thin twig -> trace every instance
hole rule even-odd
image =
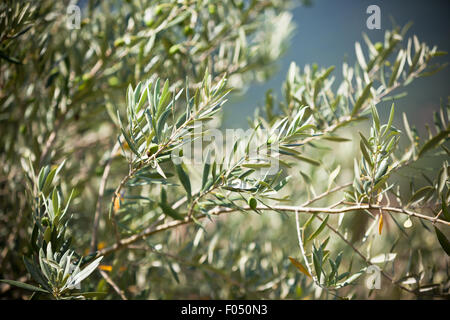
[[[302,256],[309,274],[310,274],[313,280],[313,281],[317,286],[322,287],[320,283],[317,278],[312,271],[310,264],[307,258],[303,243],[301,230],[299,220],[299,213],[295,211],[295,217],[297,233],[298,242]]]
[[[404,214],[433,222],[436,222],[450,226],[450,222],[428,216],[402,208],[386,206],[363,204],[340,208],[314,208],[299,206],[275,206],[271,207],[259,206],[255,210],[268,211],[298,212],[316,214],[320,213],[337,214],[341,214],[347,212],[354,212],[362,210],[376,210],[380,209],[386,211],[402,214]],[[140,240],[159,232],[175,228],[193,222],[186,217],[184,220],[173,220],[153,228],[151,227],[145,229],[141,232],[124,239],[110,247],[102,249],[98,252],[98,256],[110,254]],[[247,211],[253,210],[248,206],[240,208],[231,208],[217,207],[209,212],[209,215],[218,215],[235,212],[240,210]],[[197,221],[206,217],[207,215],[203,214],[196,217]]]
[[[116,197],[120,197],[120,193],[123,188],[128,181],[141,169],[145,166],[156,160],[159,155],[177,139],[179,133],[193,120],[210,104],[208,100],[204,105],[200,107],[181,125],[173,132],[167,142],[159,146],[158,150],[148,158],[143,161],[129,172],[129,174],[122,179],[116,189],[115,189],[111,205],[113,205]],[[112,210],[112,220],[116,234],[117,236],[118,230],[118,226],[117,224],[114,210]],[[120,242],[119,238],[117,242]]]
[[[305,202],[302,206],[304,207],[309,205],[333,193],[341,190],[352,185],[352,182],[349,182],[342,185],[338,186],[323,193],[317,196],[312,199]]]
[[[370,260],[365,257],[353,244],[349,241],[336,229],[330,225],[331,224],[326,223],[326,226],[333,232],[341,238],[356,254],[369,266],[373,265],[370,261]],[[380,270],[381,274],[390,281],[390,282],[404,290],[410,293],[414,293],[414,291],[409,289],[394,281],[391,276],[390,276],[385,272],[382,270]],[[319,220],[323,221],[323,219],[322,218],[318,216]]]
[[[124,293],[114,282],[105,271],[101,270],[99,270],[100,273],[105,280],[114,290],[121,298],[123,300],[128,300]]]

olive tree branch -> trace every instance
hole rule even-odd
[[[296,206],[284,206],[282,205],[269,207],[265,206],[260,206],[256,207],[256,210],[265,211],[276,211],[305,213],[316,214],[320,213],[335,214],[341,214],[347,212],[356,212],[362,210],[381,210],[394,213],[403,214],[432,222],[439,223],[450,226],[450,222],[421,214],[404,208],[378,205],[360,204],[356,204],[356,205],[339,208],[332,208]],[[193,222],[186,217],[184,220],[173,220],[155,227],[150,227],[137,234],[121,240],[112,246],[105,248],[97,252],[97,256],[107,255],[124,248],[140,240],[157,233],[175,228]],[[241,208],[231,208],[217,207],[209,211],[208,215],[204,214],[197,216],[196,219],[199,220],[211,215],[219,216],[220,215],[240,211],[254,211],[248,205]]]
[[[171,145],[177,139],[178,133],[182,130],[204,110],[208,106],[210,101],[208,100],[193,113],[190,116],[186,121],[175,130],[173,132],[170,137],[166,142],[159,146],[157,151],[134,168],[122,179],[117,187],[114,192],[112,200],[110,205],[113,209],[114,202],[117,197],[120,197],[120,193],[123,188],[128,181],[142,168],[147,165],[151,163],[151,161],[156,161],[157,157]],[[115,212],[112,208],[111,213],[111,218],[116,234],[117,242],[120,243],[120,235],[118,230],[118,226],[116,220]]]
[[[114,290],[121,298],[123,300],[128,300],[124,293],[123,292],[105,271],[101,270],[99,270],[100,273],[105,280]]]

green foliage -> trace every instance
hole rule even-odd
[[[336,84],[335,67],[299,66],[292,62],[283,85],[283,99],[279,100],[268,90],[264,105],[249,122],[249,131],[238,132],[223,152],[214,147],[223,108],[232,89],[241,90],[257,79],[267,79],[273,71],[273,63],[281,56],[292,28],[289,1],[90,1],[82,11],[81,29],[68,29],[64,22],[66,3],[7,1],[0,5],[0,64],[1,76],[0,158],[3,165],[0,215],[5,224],[0,233],[1,250],[1,275],[7,297],[17,298],[22,291],[11,290],[13,286],[34,292],[32,298],[76,299],[87,298],[240,298],[245,299],[363,297],[373,294],[362,282],[369,267],[377,265],[388,282],[379,297],[399,297],[398,287],[405,296],[448,296],[448,266],[441,256],[448,252],[449,202],[449,104],[434,115],[434,126],[422,139],[403,113],[403,128],[398,130],[393,103],[386,124],[380,119],[379,108],[398,89],[441,68],[430,64],[442,53],[413,37],[406,38],[407,28],[386,31],[383,43],[374,44],[364,35],[365,47],[355,43],[356,63],[342,65],[342,81]],[[412,175],[408,189],[399,177],[423,164],[424,158],[440,164],[433,169],[433,177]],[[370,130],[350,130],[350,125],[366,124],[371,117]],[[395,272],[392,263],[401,261]],[[201,153],[191,148],[199,144]]]

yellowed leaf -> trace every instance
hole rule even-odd
[[[294,266],[301,272],[307,276],[311,278],[312,278],[311,274],[308,271],[305,266],[295,259],[291,257],[289,257],[289,259]]]
[[[105,248],[106,245],[105,242],[101,241],[103,242],[100,242],[98,243],[97,248],[99,250],[103,250],[101,249]]]
[[[383,227],[384,222],[383,221],[383,216],[380,212],[378,224],[378,230],[380,235],[381,235]]]
[[[116,212],[120,209],[121,201],[122,200],[124,199],[121,197],[115,197],[114,204],[114,211]]]

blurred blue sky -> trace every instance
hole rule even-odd
[[[391,16],[400,27],[411,21],[414,23],[407,36],[417,35],[420,41],[424,41],[430,46],[437,45],[439,50],[450,52],[450,1],[446,0],[418,1],[396,0],[385,1],[323,0],[313,0],[313,5],[309,7],[298,7],[293,10],[294,20],[296,27],[289,48],[278,64],[278,69],[275,75],[265,83],[254,84],[241,96],[234,95],[225,106],[223,126],[228,128],[247,127],[247,118],[253,116],[255,107],[263,103],[266,90],[272,88],[278,97],[281,98],[281,86],[291,61],[295,61],[301,68],[306,64],[317,63],[321,68],[333,65],[337,67],[333,74],[340,76],[342,63],[345,57],[351,65],[355,62],[354,41],[363,43],[362,32],[366,33],[373,41],[382,41],[385,30],[392,27]],[[409,95],[396,101],[396,121],[399,121],[402,112],[407,112],[410,122],[414,124],[422,131],[424,122],[432,122],[432,110],[438,109],[441,99],[445,102],[450,94],[450,66],[439,73],[431,77],[417,79],[405,89]],[[366,21],[369,16],[366,12],[367,7],[372,4],[378,5],[381,10],[381,30],[369,30],[366,26]],[[386,119],[391,102],[382,102],[379,107],[382,118]],[[438,58],[440,63],[450,62],[450,55]]]

